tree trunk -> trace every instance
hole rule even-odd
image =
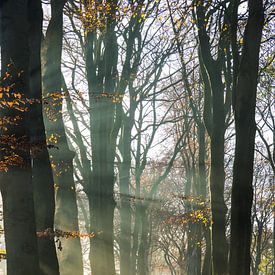
[[[191,220],[188,224],[188,228],[186,233],[187,235],[187,242],[186,263],[186,268],[187,274],[192,274],[197,275],[197,270],[198,266],[196,265],[197,263],[196,251],[197,241],[198,236],[197,233],[197,229],[198,225],[193,223]],[[187,165],[186,168],[186,174],[187,182],[185,188],[184,196],[187,197],[187,199],[185,205],[185,210],[186,212],[191,214],[196,209],[193,204],[188,198],[191,198],[191,196],[195,196],[197,194],[192,193],[195,187],[195,183],[194,170],[195,170],[194,163]]]
[[[141,232],[140,241],[138,249],[137,269],[137,275],[147,275],[149,274],[148,261],[148,256],[149,242],[148,238],[149,230],[148,222],[149,224],[148,217],[148,206],[146,205],[142,205],[141,208],[140,212],[141,218]]]
[[[43,45],[43,84],[44,96],[48,98],[44,108],[46,113],[45,119],[48,138],[54,137],[55,140],[54,144],[57,148],[53,148],[50,152],[52,165],[54,168],[54,179],[56,190],[56,200],[55,227],[60,230],[68,232],[79,232],[78,219],[78,212],[76,194],[73,172],[73,160],[75,153],[69,149],[62,114],[62,106],[63,102],[61,90],[62,85],[61,62],[62,43],[63,31],[63,8],[66,1],[64,0],[60,1],[56,0],[51,2],[51,8],[52,16],[48,27]],[[83,274],[82,251],[79,237],[75,238],[72,237],[67,239],[61,239],[61,244],[62,248],[58,254],[60,262],[60,274],[66,274],[79,275]]]
[[[253,275],[259,275],[259,266],[261,262],[261,251],[262,241],[263,227],[261,223],[258,223],[257,234],[256,244],[256,248],[255,265],[253,271]]]
[[[100,39],[96,36],[96,32],[92,31],[88,31],[86,38],[86,47],[85,58],[89,91],[90,111],[90,121],[92,152],[92,180],[88,198],[90,209],[91,231],[95,233],[95,237],[91,239],[90,246],[90,258],[92,273],[95,275],[115,275],[114,251],[113,244],[114,240],[113,223],[115,204],[113,193],[115,180],[114,175],[114,162],[118,129],[120,125],[116,124],[117,117],[116,113],[117,109],[115,100],[115,84],[117,76],[117,57],[118,53],[115,29],[116,23],[116,9],[117,1],[113,0],[108,0],[106,5],[110,5],[110,10],[103,15],[105,20],[105,28]],[[98,60],[98,54],[95,50],[95,44],[98,49],[102,48],[102,54]]]
[[[31,105],[29,113],[30,121],[29,127],[30,133],[30,141],[33,146],[32,155],[32,175],[34,191],[34,199],[36,219],[36,229],[39,233],[49,229],[53,230],[54,226],[55,199],[53,177],[46,142],[46,137],[42,111],[41,63],[41,58],[40,53],[41,49],[42,29],[42,21],[43,19],[41,3],[40,1],[32,0],[29,3],[29,12],[30,34],[29,40],[30,50],[30,98],[37,100]],[[59,270],[54,239],[49,236],[38,238],[38,245],[40,268],[40,274],[59,274]]]
[[[234,109],[236,136],[235,156],[233,170],[233,180],[231,204],[231,230],[230,253],[230,275],[241,274],[246,275],[250,274],[250,264],[251,224],[251,210],[253,198],[253,186],[252,188],[255,135],[256,128],[255,123],[255,111],[256,99],[257,81],[259,61],[259,53],[264,17],[263,1],[259,0],[250,0],[248,4],[249,8],[249,15],[247,24],[245,30],[242,57],[238,73]]]
[[[214,275],[222,275],[227,273],[228,261],[228,246],[226,238],[226,216],[227,208],[224,199],[224,184],[225,180],[224,163],[224,144],[225,122],[225,117],[224,94],[225,90],[222,81],[222,62],[221,58],[214,60],[211,51],[210,39],[206,30],[205,17],[205,7],[198,1],[196,9],[197,9],[198,32],[200,45],[200,64],[201,72],[205,88],[205,93],[204,120],[211,142],[210,146],[211,156],[210,181],[210,189],[211,199],[210,197],[212,221],[211,232],[212,263],[213,267],[212,271]]]
[[[136,203],[134,219],[133,238],[132,248],[131,251],[130,270],[129,274],[134,275],[136,274],[137,264],[137,254],[139,242],[139,233],[141,229],[141,207],[143,206],[139,205],[142,203],[137,201]]]
[[[139,199],[141,196],[140,188],[141,184],[141,178],[142,170],[140,166],[141,160],[141,155],[140,151],[141,145],[141,135],[138,136],[138,141],[136,157],[135,181],[136,185],[135,192],[135,201],[134,221],[133,236],[131,252],[130,266],[130,270],[129,274],[134,275],[136,274],[137,270],[137,255],[139,243],[139,233],[141,232],[142,216],[142,201]],[[139,119],[141,122],[142,116],[142,112],[140,112],[140,116]]]
[[[101,97],[93,102],[91,113],[91,130],[93,150],[92,157],[92,164],[93,168],[92,175],[92,182],[89,199],[91,219],[91,229],[96,235],[91,240],[90,256],[92,271],[94,275],[115,275],[113,242],[113,220],[115,204],[113,195],[114,179],[114,142],[111,137],[112,135],[114,104],[109,98]]]
[[[204,236],[206,244],[206,246],[204,258],[202,270],[202,275],[208,275],[212,274],[211,272],[212,268],[211,263],[211,237],[209,228],[205,228],[204,231]]]
[[[187,274],[201,275],[200,259],[198,259],[198,250],[197,252],[198,242],[198,224],[194,224],[190,223],[188,226],[188,235],[187,254],[188,257],[187,262]]]
[[[1,138],[5,135],[11,136],[14,135],[16,142],[15,148],[9,144],[2,142],[1,159],[8,155],[13,156],[17,155],[16,159],[21,159],[23,163],[7,163],[8,167],[7,172],[1,172],[1,189],[3,201],[5,237],[7,254],[7,271],[9,275],[39,274],[39,267],[34,208],[33,197],[32,181],[31,160],[29,148],[29,144],[30,140],[28,128],[28,116],[26,112],[21,112],[11,107],[3,110],[2,114],[12,118],[16,116],[20,116],[16,126],[8,125],[7,130],[2,133]],[[10,97],[15,98],[14,93],[19,93],[23,96],[29,97],[29,56],[30,52],[29,48],[28,9],[28,1],[22,0],[20,1],[5,1],[1,2],[1,67],[2,77],[7,72],[10,76],[2,81],[1,86],[7,86],[11,87],[9,91]],[[24,138],[24,148],[17,143]],[[9,86],[13,83],[13,87]]]
[[[226,229],[226,216],[227,208],[224,201],[224,184],[225,180],[224,163],[224,142],[225,120],[223,96],[223,89],[220,77],[217,76],[211,81],[213,97],[213,117],[212,132],[210,137],[211,141],[211,157],[210,180],[210,189],[211,197],[210,201],[211,205],[212,222],[211,233],[212,257],[213,267],[213,274],[218,275],[222,275],[227,273],[227,262],[228,248],[225,231]]]
[[[205,136],[206,132],[204,124],[201,121],[198,125],[199,143],[199,173],[200,189],[201,199],[205,201],[206,202],[207,194],[207,175],[205,162],[206,160],[206,147]],[[202,235],[204,236],[206,248],[205,249],[204,259],[203,260],[201,274],[204,275],[210,275],[211,273],[211,248],[210,233],[209,229],[206,225],[202,225],[201,232]],[[207,207],[206,203],[205,206],[206,207]]]
[[[120,195],[121,199],[120,214],[120,275],[129,275],[130,270],[130,266],[131,240],[131,215],[130,192],[129,188],[130,184],[131,155],[131,128],[130,119],[125,115],[123,127],[123,134],[121,138],[122,145],[121,152],[123,160],[120,166],[119,172],[120,178],[119,182],[120,184]]]

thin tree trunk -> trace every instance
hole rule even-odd
[[[259,266],[261,262],[261,251],[262,241],[263,227],[259,222],[258,224],[257,232],[256,249],[255,264],[253,272],[253,275],[258,275],[259,273]]]
[[[207,192],[207,175],[205,162],[206,160],[206,154],[205,133],[206,135],[205,127],[203,123],[199,123],[198,127],[199,141],[199,171],[200,189],[201,199],[205,201],[206,202]],[[201,274],[204,275],[210,275],[211,259],[211,251],[210,232],[207,226],[208,225],[203,225],[201,229],[201,233],[204,237],[205,241],[205,245],[206,245],[204,257],[201,269]]]
[[[149,224],[148,217],[148,206],[146,205],[142,205],[140,210],[141,220],[141,232],[140,241],[138,249],[137,269],[137,275],[145,275],[149,274],[148,261],[148,252],[149,246],[148,239],[149,229],[148,222]]]
[[[209,228],[205,228],[204,231],[204,236],[206,244],[204,259],[203,264],[202,271],[202,275],[210,275],[211,273],[211,268],[212,270],[211,263],[211,237]]]
[[[231,208],[231,230],[230,253],[230,275],[241,274],[246,275],[250,274],[250,266],[251,222],[251,210],[253,198],[253,186],[252,188],[255,135],[256,128],[255,121],[255,111],[256,99],[257,81],[259,61],[259,53],[264,17],[263,1],[259,0],[250,0],[248,4],[249,8],[249,15],[244,36],[244,43],[241,62],[238,73],[234,109],[236,136],[235,156],[233,170],[233,178]]]
[[[142,202],[139,200],[141,195],[140,190],[141,177],[142,171],[140,166],[141,160],[141,152],[140,154],[141,146],[141,135],[138,135],[137,146],[136,158],[135,179],[136,186],[135,191],[135,204],[134,221],[133,236],[131,252],[130,268],[130,272],[128,272],[132,275],[135,275],[137,271],[137,254],[139,243],[139,233],[141,230],[141,218],[142,220],[141,214]],[[139,116],[139,130],[141,129],[142,113],[142,108],[141,108]]]
[[[129,274],[134,275],[136,274],[137,262],[137,255],[139,240],[139,234],[141,226],[141,217],[140,210],[141,206],[140,203],[142,202],[136,202],[135,212],[134,219],[135,221],[133,231],[133,240],[131,252],[130,270]]]
[[[125,115],[122,139],[121,152],[123,160],[120,166],[119,172],[120,178],[119,182],[120,184],[120,195],[121,199],[120,214],[120,275],[129,275],[130,269],[130,264],[131,242],[131,215],[130,192],[129,188],[130,184],[131,155],[131,130],[130,119]]]
[[[192,274],[197,275],[195,272],[196,268],[195,263],[195,254],[194,252],[196,243],[195,238],[196,240],[196,235],[195,229],[196,231],[196,227],[191,220],[188,224],[188,229],[186,233],[187,235],[187,247],[186,258],[187,256],[186,263],[186,270],[188,274]],[[192,163],[191,165],[189,160],[185,163],[189,163],[186,167],[186,176],[187,180],[185,188],[184,196],[188,198],[190,198],[192,194],[192,187],[194,187],[194,168]],[[191,213],[194,209],[192,203],[189,199],[187,199],[185,205],[185,210],[187,213]]]

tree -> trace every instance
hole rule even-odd
[[[231,228],[230,251],[230,275],[239,273],[244,274],[250,274],[250,254],[251,232],[251,211],[253,195],[253,189],[252,185],[253,173],[254,149],[256,128],[255,121],[255,110],[259,59],[259,54],[263,24],[264,24],[264,12],[263,1],[258,0],[256,1],[248,1],[249,14],[244,34],[242,54],[239,62],[239,53],[234,51],[234,56],[235,68],[237,68],[237,72],[235,72],[236,89],[234,92],[233,100],[236,134],[236,139],[235,154],[233,172],[233,179],[231,203]],[[233,8],[234,12],[233,14],[231,27],[232,35],[232,48],[236,48],[236,37],[238,1],[233,1]]]
[[[228,16],[226,16],[230,7],[223,7],[223,3],[219,3],[215,1],[213,5],[199,0],[195,2],[194,8],[195,10],[195,18],[198,30],[199,50],[199,60],[205,95],[204,100],[204,122],[211,141],[211,155],[210,184],[212,221],[211,232],[212,262],[213,274],[221,275],[227,273],[228,260],[228,246],[226,238],[226,218],[227,208],[224,199],[224,184],[225,180],[224,161],[224,137],[227,126],[227,122],[226,117],[230,111],[231,101],[231,76],[232,70],[230,60],[230,46],[228,36],[229,31],[228,26],[229,22]],[[211,24],[207,24],[213,18],[216,25]],[[218,35],[213,29],[219,29]],[[211,42],[215,43],[216,47],[212,47]],[[224,76],[226,81],[222,80]]]
[[[2,159],[3,157],[3,152],[20,160],[19,163],[10,163],[7,172],[1,172],[1,191],[3,199],[4,219],[6,247],[9,256],[7,262],[7,269],[9,274],[39,274],[39,261],[36,234],[35,214],[34,209],[30,146],[25,147],[12,146],[11,143],[2,144]],[[30,63],[29,59],[30,55],[28,19],[29,14],[28,5],[28,1],[7,1],[1,2],[1,69],[2,79],[1,88],[6,87],[11,94],[13,100],[16,93],[23,93],[26,98],[30,98]],[[9,108],[0,113],[13,118],[20,115],[20,120],[14,125],[8,125],[7,130],[1,135],[6,135],[11,140],[12,136],[18,142],[20,140],[29,145],[31,138],[29,128],[29,120],[27,112],[21,112],[13,108]]]
[[[78,219],[78,213],[74,180],[73,173],[73,160],[75,153],[69,149],[66,135],[62,112],[63,100],[64,94],[68,93],[64,83],[61,67],[62,42],[63,36],[63,10],[66,0],[53,0],[51,3],[51,17],[43,43],[42,55],[43,61],[43,91],[45,100],[44,109],[48,141],[53,147],[50,151],[52,165],[54,173],[54,179],[56,194],[55,227],[61,231],[70,232],[79,232]],[[60,270],[62,274],[83,274],[81,245],[78,237],[74,238],[70,238],[62,240],[60,255]]]
[[[117,0],[109,0],[105,2],[84,1],[84,25],[86,34],[85,37],[85,59],[89,92],[90,112],[91,118],[90,122],[92,153],[92,181],[89,190],[90,217],[91,231],[96,234],[91,242],[90,255],[91,266],[95,275],[111,275],[115,274],[114,256],[113,247],[113,219],[115,204],[113,195],[114,183],[114,164],[116,141],[118,130],[118,126],[115,122],[116,105],[113,103],[113,99],[116,95],[115,82],[117,71],[117,39],[115,31],[116,23],[116,16]]]
[[[32,161],[32,177],[34,192],[34,197],[36,220],[36,228],[37,232],[43,232],[49,230],[53,230],[54,226],[55,200],[55,193],[52,173],[46,141],[46,137],[42,111],[41,55],[42,25],[43,17],[41,3],[40,1],[29,1],[28,6],[29,12],[28,16],[30,28],[29,31],[29,42],[30,54],[29,58],[30,62],[29,66],[30,78],[30,99],[33,101],[28,112],[29,120],[28,126],[30,133],[30,137]],[[40,268],[40,274],[59,274],[59,268],[54,240],[51,236],[38,237],[38,245]]]
[[[272,184],[273,176],[271,168],[264,158],[258,153],[255,154],[254,175],[253,185],[254,193],[253,197],[252,218],[252,223],[253,229],[252,234],[251,257],[252,259],[251,264],[251,268],[254,275],[258,275],[266,268],[270,270],[266,274],[272,274],[272,268],[271,264],[272,260],[272,247],[271,243],[272,237],[272,224],[273,214],[272,212],[273,208],[272,204],[274,199],[274,188]]]

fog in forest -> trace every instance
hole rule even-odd
[[[0,275],[271,275],[275,274],[275,180],[275,125],[274,0],[214,0],[210,1],[194,0],[126,0],[1,0],[0,5],[0,45],[1,49],[0,110]]]

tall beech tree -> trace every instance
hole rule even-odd
[[[188,6],[182,7],[179,9],[178,7],[174,8],[169,5],[169,1],[167,1],[171,23],[176,42],[177,50],[179,56],[182,76],[182,81],[188,97],[188,101],[197,130],[198,148],[198,164],[195,165],[193,155],[193,166],[191,170],[193,171],[193,186],[189,185],[189,189],[193,188],[193,196],[197,196],[203,200],[207,200],[207,188],[208,190],[206,164],[205,166],[207,152],[206,145],[206,129],[204,124],[203,109],[209,108],[208,107],[209,102],[203,100],[205,93],[200,94],[200,90],[204,90],[200,76],[198,80],[194,79],[196,68],[192,67],[190,72],[187,65],[191,60],[198,57],[193,55],[193,51],[196,47],[195,43],[193,49],[191,49],[191,57],[184,55],[188,50],[189,45],[184,41],[187,39],[192,42],[192,35],[190,31],[194,25],[190,28],[183,28],[188,18]],[[194,269],[189,269],[189,273],[196,274],[201,274],[205,275],[210,274],[211,266],[211,249],[209,239],[209,231],[208,227],[197,225],[191,225],[187,233],[191,233],[190,236],[189,245],[192,249],[189,249],[190,261],[194,263],[188,266]],[[203,265],[201,263],[201,248],[196,245],[194,239],[196,237],[199,243],[202,238],[202,231],[203,231],[206,244],[206,250]],[[199,95],[196,94],[196,82],[200,83],[199,88]],[[193,77],[190,82],[190,75],[194,76]],[[184,165],[186,170],[188,165]],[[196,165],[199,167],[196,169]],[[181,22],[177,24],[176,22]]]
[[[115,122],[116,104],[112,101],[117,97],[115,83],[117,72],[117,62],[118,58],[117,45],[117,39],[115,31],[116,23],[116,14],[117,0],[97,1],[90,1],[88,0],[84,2],[84,25],[86,34],[85,39],[85,58],[89,93],[90,111],[90,123],[92,151],[92,181],[89,190],[89,196],[91,231],[95,233],[95,237],[91,241],[90,255],[91,267],[95,275],[111,275],[115,274],[114,252],[113,243],[114,239],[113,234],[113,222],[115,203],[113,195],[114,183],[114,163],[116,143],[118,128]]]
[[[29,63],[30,91],[29,96],[33,102],[30,106],[30,109],[27,113],[29,117],[29,121],[28,128],[30,133],[30,137],[32,164],[32,177],[34,192],[34,197],[36,220],[36,229],[39,233],[49,229],[53,230],[54,225],[55,200],[53,178],[46,142],[46,137],[42,111],[42,95],[41,72],[41,58],[42,22],[43,18],[41,1],[29,0],[28,3],[28,11],[29,43]],[[52,236],[38,237],[38,245],[40,268],[40,274],[59,274],[59,270],[55,246]]]
[[[63,30],[63,10],[66,0],[51,0],[51,17],[43,43],[43,91],[45,99],[45,115],[46,127],[49,144],[53,144],[55,148],[50,149],[52,167],[54,168],[54,179],[56,195],[55,228],[67,232],[79,232],[78,219],[78,213],[74,180],[73,173],[73,160],[75,153],[71,151],[68,145],[62,114],[63,98],[62,88],[64,93],[68,92],[64,88],[63,77],[61,71],[61,61]],[[60,269],[61,274],[72,274],[77,275],[83,274],[82,254],[79,236],[75,238],[71,237],[67,239],[62,239],[61,245],[62,249],[59,251]]]
[[[22,159],[24,166],[20,166],[15,163],[14,166],[9,166],[7,172],[1,172],[1,190],[3,202],[5,235],[6,249],[9,256],[7,263],[7,269],[10,274],[38,274],[39,267],[37,242],[33,198],[31,162],[30,152],[18,148],[11,151],[12,155],[17,155]],[[1,54],[2,76],[7,70],[7,66],[12,62],[16,67],[8,69],[8,73],[13,75],[8,85],[14,83],[14,90],[20,91],[27,95],[29,94],[28,51],[28,45],[27,10],[24,1],[10,2],[6,3],[2,3],[1,12],[2,27],[1,34]],[[29,134],[27,128],[27,114],[19,113],[21,119],[16,126],[9,126],[6,135],[15,135],[16,139],[26,137],[29,141]],[[5,114],[11,117],[18,115],[18,112],[9,109]],[[24,72],[19,80],[17,76],[22,69]],[[16,47],[20,43],[21,47]]]
[[[120,79],[118,83],[118,90],[129,96],[129,107],[126,103],[120,110],[121,120],[121,130],[119,138],[118,149],[121,157],[117,157],[119,162],[118,169],[119,173],[120,203],[119,207],[120,213],[120,271],[122,275],[133,274],[146,274],[148,267],[147,254],[149,251],[148,239],[145,230],[149,231],[146,218],[143,218],[143,232],[137,231],[141,229],[140,224],[142,213],[146,216],[146,209],[141,210],[141,205],[139,201],[140,193],[140,178],[143,168],[138,171],[133,183],[131,176],[132,152],[134,143],[139,140],[139,136],[133,137],[132,132],[135,127],[136,116],[139,116],[138,111],[138,105],[142,106],[142,102],[146,97],[155,98],[154,94],[149,96],[149,93],[155,90],[165,63],[172,51],[173,42],[160,46],[162,42],[158,37],[158,33],[163,33],[163,22],[158,26],[158,30],[150,34],[150,31],[154,31],[153,23],[157,21],[159,4],[158,2],[154,2],[140,1],[136,8],[132,2],[130,6],[133,11],[126,26],[125,31],[123,47],[126,54]],[[150,48],[158,61],[153,63],[147,56]],[[136,196],[136,205],[132,208],[130,197]],[[151,22],[147,25],[147,17],[151,18]],[[145,168],[146,164],[145,158],[142,166]],[[146,18],[142,18],[142,14],[146,14]],[[138,243],[139,235],[143,234]],[[136,156],[138,160],[141,161],[140,156]],[[135,184],[135,190],[130,186]],[[142,32],[144,32],[145,36],[141,36]],[[138,149],[138,154],[142,152]],[[144,71],[146,76],[143,76]]]
[[[213,6],[210,3],[198,0],[194,4],[195,12],[194,12],[198,30],[199,50],[199,60],[202,78],[204,85],[204,121],[210,140],[211,162],[210,175],[211,211],[212,217],[211,236],[212,258],[212,273],[218,275],[226,274],[228,263],[228,246],[226,238],[226,218],[227,208],[224,199],[224,186],[225,182],[224,159],[224,150],[226,123],[226,116],[230,110],[231,96],[231,86],[230,75],[232,71],[230,60],[230,46],[228,37],[229,33],[229,18],[225,15],[229,8],[221,8],[220,4],[216,0]],[[214,16],[216,27],[211,24],[207,24]],[[219,29],[218,37],[214,37],[217,35],[212,29]],[[217,45],[213,51],[213,40]],[[223,78],[227,79],[224,82]]]
[[[34,122],[29,116],[38,109],[28,105],[28,109],[23,108],[21,110],[10,108],[3,113],[7,116],[14,120],[16,116],[20,117],[15,125],[9,125],[3,135],[7,135],[8,139],[15,139],[15,144],[8,143],[3,146],[4,150],[2,152],[20,160],[20,163],[9,163],[6,173],[1,173],[1,190],[3,199],[5,235],[7,252],[9,255],[7,262],[7,269],[9,274],[43,274],[44,268],[49,268],[48,263],[52,264],[51,268],[55,268],[54,251],[50,248],[54,247],[54,242],[50,239],[39,241],[39,250],[37,246],[36,229],[34,207],[33,184],[35,169],[32,169],[31,160],[31,148],[33,156],[35,147],[40,151],[45,152],[45,141],[42,136],[42,144],[30,144],[36,139],[34,133],[30,129],[30,122]],[[30,99],[33,94],[33,87],[37,88],[39,77],[39,68],[40,62],[37,57],[37,41],[32,41],[30,24],[41,12],[41,7],[36,6],[36,14],[32,17],[30,11],[30,7],[33,7],[33,1],[7,1],[1,2],[1,71],[5,81],[1,86],[6,86],[10,94],[8,98],[14,98],[18,92],[25,99]],[[41,223],[37,227],[42,230],[47,229],[43,227],[52,224],[53,218],[50,211],[46,213],[40,212],[37,216],[41,218]],[[34,161],[47,170],[47,159],[43,162],[36,161],[37,159],[33,158]],[[30,61],[30,49],[35,50],[34,55],[34,59]],[[38,114],[40,115],[34,123],[41,123],[42,112]],[[34,67],[37,66],[37,75],[34,77]],[[47,261],[44,257],[47,253],[49,257]],[[39,259],[40,257],[41,269],[39,272]],[[39,37],[39,33],[35,33],[35,38]],[[38,88],[36,96],[40,97]],[[38,136],[41,134],[40,129],[37,132]],[[30,114],[26,111],[31,109]]]
[[[235,121],[236,137],[235,156],[234,160],[232,193],[231,204],[231,228],[230,251],[230,274],[250,274],[250,263],[251,223],[251,210],[253,198],[253,185],[252,187],[255,136],[256,129],[255,116],[256,97],[260,48],[263,25],[264,25],[264,9],[262,0],[249,0],[248,5],[249,13],[243,39],[243,46],[241,56],[236,51],[234,54],[234,59],[236,71],[235,74],[236,88],[234,92],[233,103]],[[232,37],[232,48],[236,49],[237,29],[237,14],[239,1],[233,1],[233,10],[231,27]]]
[[[124,26],[122,19],[118,27],[118,20],[117,10],[123,13],[123,5],[119,6],[116,1],[97,2],[91,1],[84,1],[84,12],[83,23],[85,30],[85,57],[89,94],[90,110],[92,158],[92,180],[89,194],[91,217],[91,230],[96,232],[103,232],[91,241],[91,265],[95,272],[102,268],[102,253],[109,253],[107,259],[113,262],[113,216],[114,204],[113,195],[116,142],[119,130],[122,124],[122,134],[125,138],[119,145],[123,161],[119,167],[121,202],[120,214],[121,218],[120,251],[120,265],[122,274],[129,274],[131,241],[131,220],[130,205],[128,199],[130,183],[131,147],[131,132],[134,122],[134,115],[137,104],[136,98],[141,89],[134,90],[133,85],[141,60],[142,45],[144,46],[146,42],[142,40],[141,30],[144,25],[144,13],[150,14],[158,7],[158,2],[154,3],[139,1],[135,4],[131,2],[128,3],[130,14],[125,16],[126,26]],[[127,115],[122,106],[122,98],[129,91],[131,109]],[[122,46],[124,55],[120,64],[118,58],[120,53],[117,41],[119,34],[124,41]],[[153,73],[165,57],[161,57],[160,61],[149,74],[148,81]],[[112,272],[113,264],[108,265],[104,264],[105,268],[109,268],[108,273]],[[149,26],[145,36],[147,40],[150,28]],[[124,34],[119,33],[123,29]],[[102,222],[102,216],[106,218]]]
[[[151,34],[150,31],[153,27],[153,23],[157,22],[158,9],[159,2],[155,2],[139,1],[138,5],[128,2],[126,6],[121,5],[117,7],[117,13],[121,13],[123,20],[117,15],[113,19],[117,20],[115,33],[119,41],[119,45],[116,50],[119,60],[115,66],[118,72],[113,79],[115,83],[114,95],[102,92],[97,95],[93,94],[89,97],[93,100],[90,104],[94,101],[98,101],[100,97],[109,97],[115,108],[115,122],[117,132],[121,126],[121,133],[118,148],[121,157],[118,160],[120,199],[120,232],[119,241],[120,263],[120,270],[121,274],[129,274],[131,262],[131,258],[134,259],[134,268],[136,273],[137,250],[136,246],[134,255],[130,253],[132,244],[131,231],[131,211],[129,199],[131,180],[130,174],[131,164],[131,144],[132,140],[131,133],[135,120],[135,112],[139,102],[138,97],[146,97],[150,90],[155,84],[160,76],[161,69],[165,63],[164,63],[171,51],[171,45],[162,42],[164,47],[160,46],[157,30]],[[93,70],[100,72],[98,76],[98,82],[90,82],[94,79],[87,74],[88,86],[94,89],[97,85],[103,92],[105,87],[104,78],[104,70],[102,70],[102,63],[105,58],[104,50],[104,39],[106,27],[103,23],[108,10],[108,4],[98,4],[98,6],[93,6],[93,1],[87,1],[85,8],[82,13],[82,19],[84,27],[86,31],[84,39],[82,41],[82,34],[75,25],[70,14],[69,15],[74,31],[80,39],[80,44],[84,49],[84,59],[86,63],[86,67],[91,65],[91,58],[87,59],[87,53],[92,53],[94,58]],[[85,149],[81,140],[81,135],[75,119],[73,119],[74,136],[73,140],[80,149],[80,156],[81,162],[80,169],[85,183],[90,182],[87,166],[87,159]],[[149,48],[153,50],[158,62],[155,62],[148,58]],[[124,95],[129,96],[130,105],[126,107],[122,101]],[[89,197],[93,195],[87,187],[87,184],[83,184],[84,190]],[[143,72],[139,72],[142,61],[147,74],[145,78]],[[147,27],[146,24],[145,14],[152,20]],[[93,49],[87,49],[88,41],[93,42]],[[75,75],[76,67],[71,68],[73,79],[75,79]],[[144,79],[136,84],[139,73]],[[93,33],[94,40],[88,40],[89,33]],[[125,6],[130,11],[127,15],[124,10]],[[150,45],[153,38],[154,40],[154,45]],[[89,128],[86,123],[82,123],[85,127]],[[161,30],[163,23],[157,28]],[[151,67],[144,61],[150,62]],[[76,86],[72,84],[74,92]],[[85,49],[83,41],[86,41]],[[92,121],[92,113],[89,109]],[[94,241],[92,238],[91,244],[92,246]],[[142,31],[146,34],[141,36]],[[79,108],[74,104],[75,109]],[[135,231],[135,235],[140,233]]]

